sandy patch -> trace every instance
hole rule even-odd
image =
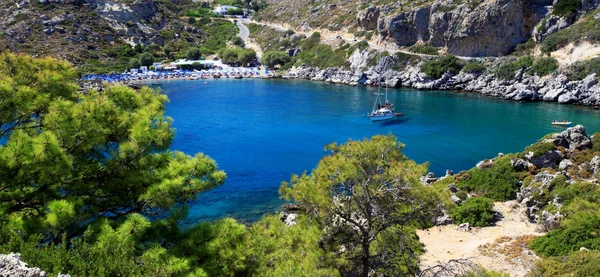
[[[508,272],[512,276],[525,276],[531,266],[538,257],[531,251],[525,248],[522,242],[525,238],[532,239],[526,235],[538,236],[544,234],[537,231],[539,226],[528,222],[525,217],[521,206],[514,201],[503,203],[495,203],[494,210],[500,213],[503,217],[494,227],[474,228],[469,232],[457,231],[457,225],[451,225],[436,227],[426,230],[417,231],[421,241],[425,246],[426,252],[421,258],[421,267],[426,268],[455,259],[467,259],[488,269]],[[521,253],[516,255],[510,251]]]
[[[579,61],[590,59],[600,55],[600,44],[592,44],[589,42],[581,42],[579,43],[571,43],[564,47],[558,50],[551,53],[551,56],[558,60],[560,64],[570,64]]]

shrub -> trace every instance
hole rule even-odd
[[[200,49],[195,47],[191,48],[187,51],[187,58],[191,60],[197,60],[201,58],[202,57],[202,53]]]
[[[142,53],[140,57],[140,64],[143,66],[149,66],[153,64],[154,62],[154,57],[151,53],[145,52],[146,53]]]
[[[532,242],[531,246],[538,255],[546,257],[551,256],[558,256],[567,255],[573,251],[577,251],[582,247],[592,250],[600,250],[600,238],[598,234],[600,231],[600,215],[596,212],[582,212],[571,216],[568,220],[563,221],[560,228],[550,231],[546,235],[538,237]]]
[[[537,261],[535,266],[530,273],[530,276],[559,277],[584,276],[600,276],[600,251],[576,251],[567,256],[546,258]]]
[[[550,142],[539,142],[529,146],[525,149],[525,152],[533,152],[533,156],[535,157],[539,157],[545,154],[550,151],[555,149],[555,147],[554,143]]]
[[[466,192],[461,190],[461,191],[456,192],[456,196],[463,201],[467,200],[469,198],[467,193]]]
[[[589,75],[595,73],[596,75],[600,75],[600,58],[593,58],[586,61],[582,61],[576,62],[571,65],[567,71],[567,77],[571,80],[581,80],[585,78]]]
[[[552,14],[563,17],[568,17],[574,14],[580,6],[582,1],[578,0],[559,0],[554,6]]]
[[[268,51],[263,54],[263,55],[261,59],[261,62],[266,65],[270,67],[272,67],[279,64],[283,65],[289,61],[289,57],[288,54],[282,51]]]
[[[394,65],[392,68],[397,71],[400,71],[405,69],[407,65],[411,64],[415,64],[421,61],[421,59],[419,56],[398,52],[392,56],[393,62],[394,60]]]
[[[133,59],[130,60],[129,64],[131,68],[136,68],[134,69],[140,68],[141,65],[138,59],[133,58]]]
[[[468,199],[459,206],[456,207],[451,210],[451,216],[456,224],[467,223],[473,226],[484,227],[489,226],[492,222],[494,218],[494,214],[492,210],[493,206],[493,200],[486,198],[474,197]]]
[[[593,144],[592,148],[591,149],[592,152],[600,152],[600,132],[596,132],[598,133],[593,134],[592,140]]]
[[[530,68],[533,64],[533,59],[530,57],[523,57],[511,62],[507,62],[500,65],[495,74],[500,78],[505,80],[509,80],[514,78],[517,70],[526,69]]]
[[[439,55],[438,49],[439,48],[428,45],[414,45],[416,46],[412,46],[410,49],[411,52],[424,54],[431,55]]]
[[[487,68],[479,61],[472,61],[468,63],[462,68],[463,72],[477,74],[484,72]]]
[[[422,71],[430,77],[435,79],[439,79],[446,72],[450,73],[455,74],[459,72],[461,68],[456,57],[452,55],[447,55],[435,60],[427,62],[422,66]]]
[[[506,155],[506,156],[495,159],[495,165],[489,168],[485,169],[474,168],[468,171],[466,175],[457,185],[458,188],[462,190],[471,191],[486,197],[499,201],[503,201],[515,199],[519,180],[519,174],[511,164],[511,159],[515,157],[515,155]]]
[[[557,69],[558,69],[558,61],[555,59],[551,57],[544,57],[537,60],[536,60],[531,69],[533,72],[539,76],[545,76],[552,73],[553,72]]]

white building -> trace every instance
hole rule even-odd
[[[229,9],[237,9],[237,7],[226,5],[218,5],[213,11],[212,9],[212,13],[220,15],[225,15]]]

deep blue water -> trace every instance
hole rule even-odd
[[[589,133],[600,131],[600,112],[585,107],[565,106],[552,103],[519,103],[485,97],[474,94],[404,89],[389,89],[389,100],[406,116],[397,120],[372,124],[366,115],[369,110],[372,88],[347,86],[305,81],[265,80],[239,80],[208,80],[208,85],[201,81],[180,81],[164,82],[161,87],[171,100],[167,107],[167,115],[173,118],[176,134],[172,149],[179,150],[191,155],[201,151],[213,158],[228,175],[226,183],[220,187],[199,195],[197,200],[192,203],[188,220],[184,225],[226,217],[233,217],[243,221],[252,221],[260,218],[265,213],[278,209],[282,202],[277,191],[281,181],[289,180],[291,175],[311,170],[326,153],[324,149],[325,144],[391,133],[406,145],[405,154],[418,162],[430,162],[430,171],[442,176],[447,168],[457,171],[471,168],[482,159],[496,156],[500,152],[508,153],[519,151],[548,133],[560,131],[565,128],[550,125],[551,120],[564,118],[587,127]]]

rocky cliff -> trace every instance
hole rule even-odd
[[[525,74],[523,70],[514,71],[514,79],[508,80],[501,79],[495,74],[493,69],[498,67],[502,60],[495,59],[483,63],[489,69],[481,73],[469,73],[462,71],[456,74],[446,73],[437,79],[429,78],[421,69],[423,63],[409,65],[399,71],[396,62],[390,57],[383,57],[378,65],[365,68],[365,60],[368,56],[367,49],[361,53],[356,51],[351,58],[352,65],[350,69],[330,68],[320,70],[315,68],[306,68],[296,67],[289,71],[288,77],[306,79],[351,85],[368,85],[377,83],[377,79],[381,75],[381,82],[390,87],[405,87],[421,89],[460,90],[474,92],[489,96],[518,101],[542,101],[557,102],[563,104],[575,104],[595,106],[600,106],[600,87],[597,76],[593,74],[580,81],[571,81],[559,70],[552,75],[544,77]]]
[[[178,2],[187,3],[192,1],[173,1],[141,0],[129,1],[107,0],[4,0],[0,5],[0,50],[7,49],[16,52],[23,52],[35,55],[50,56],[66,59],[76,64],[91,60],[109,60],[114,59],[113,49],[119,45],[126,44],[131,45],[140,44],[144,45],[155,44],[162,47],[168,39],[172,44],[201,43],[206,36],[202,31],[181,21],[172,7],[177,7]]]
[[[461,0],[409,1],[396,1],[386,4],[370,1],[351,2],[338,0],[296,1],[289,5],[284,1],[271,1],[269,8],[261,12],[258,18],[264,21],[285,23],[293,28],[305,30],[312,28],[317,29],[342,30],[353,34],[360,39],[382,40],[387,39],[399,47],[405,47],[424,44],[442,48],[449,54],[472,57],[505,56],[514,51],[517,46],[532,39],[539,43],[551,34],[570,26],[583,14],[598,6],[598,0],[585,0],[564,13],[556,14],[554,6],[567,1],[539,0],[475,0],[465,1]],[[294,10],[290,5],[303,7]]]

